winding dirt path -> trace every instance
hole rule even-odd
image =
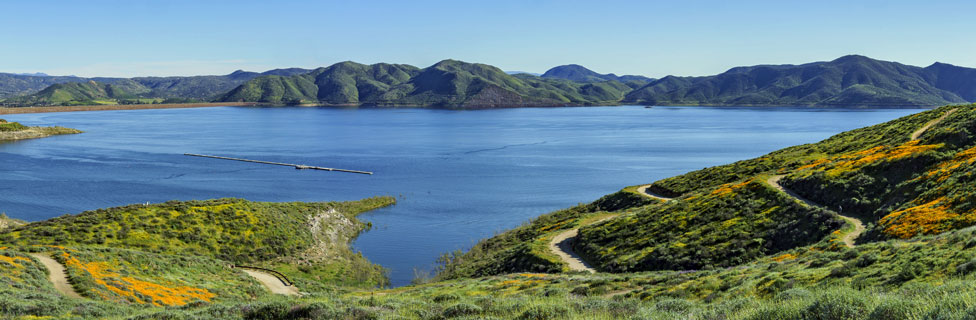
[[[55,260],[50,257],[50,256],[38,253],[30,253],[30,255],[40,261],[43,266],[48,269],[49,276],[49,280],[54,286],[57,291],[68,297],[81,299],[83,297],[74,290],[73,286],[68,281],[67,275],[63,266]]]
[[[767,179],[767,183],[773,187],[808,206],[821,208],[833,212],[833,211],[829,209],[800,196],[797,194],[779,184],[780,179],[784,177],[784,175],[775,175]],[[854,240],[865,231],[865,227],[862,221],[856,218],[842,215],[837,213],[838,216],[849,223],[854,225],[855,229],[841,237],[847,247],[852,248],[854,247]]]
[[[949,116],[952,113],[959,109],[955,108],[945,112],[941,117],[928,122],[924,126],[913,132],[910,136],[911,140],[918,140],[919,137],[930,128],[935,125],[939,123]]]
[[[279,279],[273,275],[263,272],[255,270],[245,269],[242,268],[241,270],[259,282],[272,292],[272,293],[293,296],[298,296],[300,291],[294,286],[287,286]]]
[[[647,191],[648,187],[652,186],[649,184],[647,185],[643,185],[637,188],[637,192],[639,193],[650,197],[656,199],[663,201],[668,201],[674,199],[672,198],[666,197]]]
[[[584,271],[592,273],[598,272],[579,256],[572,248],[572,246],[578,235],[579,227],[562,232],[556,236],[549,242],[549,250],[558,256],[565,262],[572,271]],[[619,215],[614,215],[600,219],[587,225],[595,224],[601,222],[617,217]]]

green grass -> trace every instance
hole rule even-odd
[[[307,203],[274,203],[252,202],[239,199],[226,199],[181,202],[175,201],[152,205],[136,205],[85,212],[77,215],[69,215],[6,230],[0,234],[0,243],[10,246],[21,245],[96,246],[131,249],[154,253],[210,257],[235,263],[282,269],[291,276],[312,278],[320,282],[367,286],[380,285],[386,282],[384,271],[347,247],[347,243],[368,226],[354,218],[359,213],[395,203],[393,197],[379,197],[351,202]],[[309,225],[314,216],[321,216],[320,229],[312,231]]]
[[[251,300],[269,294],[261,285],[246,275],[239,269],[231,269],[228,262],[198,256],[154,254],[131,250],[99,247],[52,248],[43,246],[40,249],[50,254],[65,266],[72,283],[79,293],[91,299],[125,303],[148,304],[159,306],[184,305],[188,303]]]

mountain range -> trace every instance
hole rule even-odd
[[[445,60],[426,68],[420,68],[408,65],[383,63],[367,65],[351,62],[343,62],[305,74],[292,76],[268,76],[256,78],[236,88],[217,100],[229,102],[260,102],[278,104],[304,104],[399,106],[420,106],[461,108],[532,107],[615,104],[638,85],[629,85],[618,81],[608,81],[589,83],[558,79],[549,79],[526,74],[511,75],[494,66],[451,60]]]
[[[175,98],[208,100],[226,92],[243,83],[254,78],[265,75],[292,75],[306,73],[311,70],[296,68],[272,70],[260,73],[239,70],[226,75],[185,76],[165,77],[145,77],[123,78],[98,77],[90,78],[71,76],[53,76],[38,74],[30,75],[22,74],[0,73],[0,99],[36,93],[49,86],[62,83],[95,81],[100,83],[125,86],[130,93],[149,98]]]
[[[933,106],[976,101],[976,69],[967,68],[938,63],[925,68],[878,60],[856,55],[849,55],[827,62],[817,62],[799,65],[763,65],[733,68],[719,75],[700,77],[684,77],[668,76],[650,83],[627,94],[623,103],[669,105],[765,105],[840,106]]]
[[[25,105],[65,100],[58,98],[29,95],[45,95],[44,88],[58,83],[91,81],[112,86],[135,98],[202,100],[221,102],[255,102],[276,105],[288,104],[369,106],[390,107],[398,106],[456,108],[539,107],[633,104],[654,105],[782,106],[861,107],[925,107],[976,101],[976,69],[938,63],[923,68],[850,54],[832,61],[790,65],[764,65],[736,67],[718,75],[695,77],[668,76],[658,79],[629,75],[601,74],[578,65],[565,65],[552,68],[540,75],[503,71],[495,66],[451,60],[445,60],[425,68],[402,64],[379,63],[371,65],[344,62],[312,70],[295,68],[273,70],[261,73],[240,71],[221,76],[112,78],[89,78],[0,74],[0,97],[29,96],[6,99],[4,104]],[[70,104],[87,103],[90,99],[65,103]],[[98,95],[94,92],[77,97]]]

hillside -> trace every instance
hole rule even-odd
[[[834,106],[843,107],[876,106],[904,107],[913,106],[933,106],[976,101],[975,90],[976,69],[964,68],[939,63],[923,68],[851,55],[827,62],[817,62],[798,65],[764,65],[733,68],[722,74],[704,77],[679,77],[669,76],[652,82],[627,94],[622,102],[629,103],[668,105],[693,105]]]
[[[4,100],[4,102],[20,105],[89,105],[110,103],[114,103],[126,99],[136,99],[136,94],[140,88],[138,85],[131,82],[116,84],[101,83],[93,81],[86,82],[74,82],[54,84],[34,94]]]
[[[757,158],[705,169],[654,182],[647,187],[648,192],[673,198],[656,199],[632,187],[605,197],[593,203],[545,215],[525,225],[481,242],[468,252],[445,255],[440,279],[446,279],[520,272],[556,272],[568,270],[565,263],[544,245],[560,231],[578,229],[572,248],[596,269],[611,272],[626,272],[660,270],[706,270],[735,266],[758,258],[826,242],[832,250],[845,246],[844,238],[852,238],[855,244],[936,234],[975,225],[971,171],[976,145],[976,105],[942,107],[874,126],[839,134],[821,142],[787,148]],[[859,220],[868,226],[866,233],[857,232],[851,221]]]
[[[270,70],[260,73],[243,71],[239,70],[227,75],[197,76],[114,78],[102,77],[88,78],[69,76],[49,76],[0,73],[0,99],[33,94],[38,92],[52,85],[58,84],[95,81],[101,83],[114,85],[122,88],[127,92],[143,98],[154,98],[167,99],[171,98],[184,99],[208,100],[218,95],[223,94],[246,81],[264,75],[277,75],[288,76],[306,73],[312,70],[296,68]]]
[[[630,75],[618,76],[612,73],[608,74],[600,74],[582,66],[574,64],[564,65],[551,68],[541,75],[542,78],[562,79],[580,82],[595,82],[610,81],[647,83],[653,81],[654,79],[642,76]]]
[[[229,102],[261,102],[281,104],[371,105],[376,106],[414,106],[460,108],[483,108],[614,104],[633,88],[617,81],[593,83],[582,83],[565,80],[551,80],[524,74],[510,75],[493,66],[450,60],[445,60],[423,69],[407,65],[380,64],[366,65],[350,62],[339,63],[326,68],[320,68],[304,75],[286,77],[268,76],[250,80],[217,100]]]
[[[264,203],[233,199],[163,203],[154,205],[138,205],[90,211],[75,215],[69,215],[12,228],[0,232],[0,244],[11,246],[52,245],[71,247],[91,246],[130,249],[151,253],[207,257],[240,264],[272,268],[290,274],[316,280],[325,283],[366,286],[384,283],[386,278],[381,268],[370,263],[361,256],[352,252],[346,244],[368,226],[354,218],[361,212],[393,204],[394,198],[382,197],[342,203]]]

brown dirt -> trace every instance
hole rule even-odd
[[[586,271],[594,274],[597,271],[592,267],[577,254],[573,251],[572,246],[578,235],[579,228],[575,228],[563,232],[555,236],[549,243],[549,250],[558,256],[567,264],[570,270],[575,271]],[[613,215],[596,221],[590,224],[594,224],[617,217],[617,215]]]
[[[49,280],[54,285],[55,289],[64,295],[73,298],[82,298],[82,296],[78,294],[69,282],[64,266],[59,263],[47,255],[36,253],[31,253],[30,255],[41,262],[44,267],[48,269],[49,275]]]
[[[855,226],[854,230],[844,235],[842,239],[846,246],[850,248],[854,248],[854,240],[865,231],[865,227],[862,221],[856,218],[842,215],[838,213],[838,216],[849,223]],[[821,208],[833,212],[833,211],[800,196],[779,184],[779,180],[785,176],[783,175],[776,175],[767,179],[767,183],[782,192],[783,192],[808,206]]]

